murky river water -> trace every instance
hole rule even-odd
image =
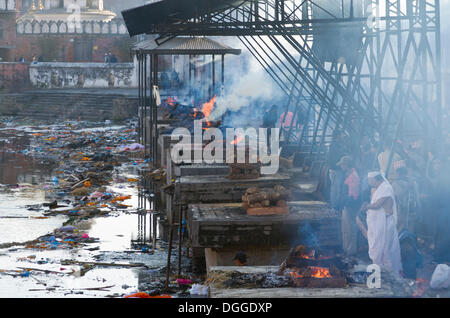
[[[0,245],[5,243],[14,242],[23,242],[32,240],[51,231],[59,226],[65,221],[66,217],[60,217],[45,219],[35,219],[31,218],[42,216],[42,213],[30,211],[25,206],[45,202],[45,194],[43,187],[46,180],[49,180],[53,166],[44,164],[25,155],[21,151],[30,145],[30,140],[25,133],[14,133],[6,131],[1,131],[0,137]]]
[[[25,249],[17,244],[4,248],[6,243],[20,243],[29,241],[52,232],[67,220],[67,216],[56,216],[43,219],[35,218],[43,216],[43,212],[30,210],[26,207],[46,202],[44,187],[46,182],[50,182],[54,165],[31,159],[20,151],[29,147],[30,139],[24,134],[1,130],[0,135],[0,248],[0,274],[0,297],[89,297],[120,296],[125,293],[137,292],[142,274],[148,275],[155,271],[165,265],[166,255],[164,249],[156,246],[154,254],[142,253],[131,245],[141,234],[138,227],[138,214],[126,212],[115,212],[108,216],[89,219],[79,226],[93,238],[99,238],[98,243],[90,244],[88,249],[68,249],[46,250]],[[144,263],[151,269],[145,270],[135,268],[95,267],[83,274],[78,274],[82,268],[78,265],[62,266],[61,260],[75,260],[80,261],[91,261],[126,263]],[[138,201],[136,184],[122,183],[111,185],[111,190],[133,198],[125,203],[132,206],[129,211],[135,210],[138,206]],[[30,277],[15,277],[3,273],[21,269],[20,267],[54,271],[55,273],[34,272]],[[136,170],[131,166],[123,169],[122,174],[128,177],[135,177]],[[87,290],[107,286],[105,290]]]

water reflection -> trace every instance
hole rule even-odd
[[[153,191],[153,183],[148,182],[146,178],[144,177],[145,169],[141,169],[138,173],[139,177],[138,196],[138,205],[137,209],[138,219],[138,238],[133,242],[136,247],[145,247],[150,244],[153,250],[154,249],[158,235],[158,215],[156,205],[157,204],[156,197]],[[146,220],[148,215],[148,221]]]
[[[46,163],[45,164],[26,155],[24,153],[30,144],[30,137],[26,135],[17,135],[12,132],[8,132],[2,131],[0,134],[0,184],[11,184],[24,183],[37,184],[45,182],[46,178],[49,177],[54,166],[50,164]]]
[[[38,220],[30,217],[42,216],[42,213],[35,212],[26,210],[26,206],[38,203],[43,203],[45,200],[45,191],[39,186],[32,186],[43,184],[49,179],[54,166],[50,164],[44,164],[27,156],[23,152],[30,144],[30,138],[25,134],[21,134],[16,131],[1,131],[0,136],[0,244],[15,242],[25,242],[45,234],[60,226],[67,219],[64,217],[57,217],[49,219]]]
[[[61,259],[74,259],[85,261],[144,263],[155,271],[155,275],[158,276],[158,269],[166,264],[166,252],[160,247],[155,248],[158,235],[158,223],[152,186],[142,180],[136,188],[136,183],[115,182],[109,188],[112,192],[133,197],[126,204],[131,206],[127,211],[112,211],[111,215],[88,220],[84,226],[90,237],[100,238],[98,244],[92,244],[90,248],[99,248],[91,251],[81,249],[46,251],[23,249],[0,250],[0,268],[14,269],[18,264],[16,259],[35,255],[39,258],[48,258],[52,260],[46,265],[50,270],[63,271],[59,264]],[[56,165],[41,162],[26,155],[26,150],[33,148],[32,139],[23,132],[15,130],[0,130],[0,244],[15,242],[26,242],[51,232],[63,224],[67,216],[54,216],[47,219],[32,219],[36,216],[43,216],[42,212],[27,210],[26,206],[46,202],[43,186],[51,177]],[[0,297],[11,295],[18,297],[26,296],[53,297],[63,297],[104,296],[112,294],[136,291],[138,284],[138,269],[114,268],[95,268],[81,277],[76,277],[67,273],[75,266],[63,266],[65,274],[55,275],[34,274],[39,280],[44,281],[50,286],[59,286],[55,292],[29,290],[43,288],[32,279],[15,279],[7,276],[1,277],[0,290]],[[125,168],[117,168],[116,177],[142,178],[143,171],[132,165]],[[103,286],[116,285],[108,291],[84,291],[84,294],[66,294],[72,289]],[[154,253],[144,253],[138,250],[144,248],[155,249]],[[33,263],[31,267],[40,267]],[[138,219],[136,232],[136,216]],[[122,287],[124,282],[128,287]],[[26,266],[31,262],[24,262]],[[138,251],[132,251],[137,247]]]

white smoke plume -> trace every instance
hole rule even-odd
[[[262,103],[271,103],[281,96],[282,94],[277,85],[258,62],[238,39],[224,38],[219,41],[234,48],[238,48],[242,50],[242,55],[235,57],[227,56],[225,66],[225,86],[221,96],[217,96],[215,107],[211,115],[211,119],[214,120],[220,117],[227,111],[237,111],[244,107],[247,107],[256,100]],[[247,67],[243,68],[242,64],[247,63]]]

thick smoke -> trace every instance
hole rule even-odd
[[[262,105],[273,103],[283,95],[276,84],[258,62],[238,39],[232,38],[219,39],[223,43],[234,48],[238,48],[242,50],[241,56],[227,56],[225,64],[225,86],[221,95],[216,98],[216,105],[210,119],[214,120],[218,118],[228,111],[235,112],[240,110],[244,107],[248,107],[252,105],[256,102]]]

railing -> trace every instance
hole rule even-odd
[[[126,88],[137,87],[134,63],[63,63],[53,62],[45,63],[32,63],[30,66],[30,80],[33,86],[37,88]]]
[[[109,22],[93,21],[84,21],[77,24],[72,22],[64,21],[21,21],[18,22],[16,28],[18,34],[91,34],[114,35],[114,36],[121,35],[128,35],[126,27],[122,19],[115,19]]]

